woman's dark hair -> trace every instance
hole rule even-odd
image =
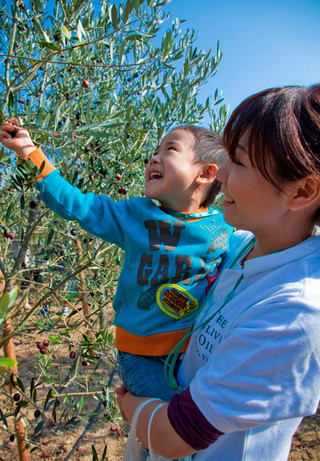
[[[233,112],[225,128],[223,139],[226,148],[231,158],[234,159],[237,146],[242,135],[248,131],[248,153],[252,164],[257,167],[263,176],[281,190],[281,183],[294,181],[310,175],[320,175],[320,84],[309,87],[290,86],[265,90],[253,95],[242,102]]]

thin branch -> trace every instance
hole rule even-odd
[[[19,332],[21,328],[35,311],[47,298],[51,294],[56,291],[62,286],[69,280],[71,279],[83,270],[89,267],[92,262],[96,257],[90,259],[87,263],[82,266],[78,267],[73,273],[67,276],[56,285],[52,288],[47,288],[47,292],[42,296],[38,300],[33,307],[14,330],[0,341],[0,347],[2,347],[3,343],[12,337]]]

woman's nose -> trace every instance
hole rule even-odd
[[[228,166],[227,165],[229,161],[228,159],[221,167],[219,167],[216,173],[216,178],[219,182],[223,183],[226,181],[227,171]]]

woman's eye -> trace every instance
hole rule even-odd
[[[235,158],[231,159],[232,163],[237,164],[235,165],[243,166],[243,164],[238,158]]]

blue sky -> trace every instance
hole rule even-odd
[[[172,13],[172,17],[187,20],[182,26],[192,28],[197,32],[197,48],[216,50],[217,39],[223,52],[222,61],[217,69],[217,73],[202,92],[203,99],[217,88],[222,91],[225,102],[232,110],[246,97],[258,91],[269,87],[294,84],[307,85],[320,82],[320,0],[173,0],[165,8]]]

